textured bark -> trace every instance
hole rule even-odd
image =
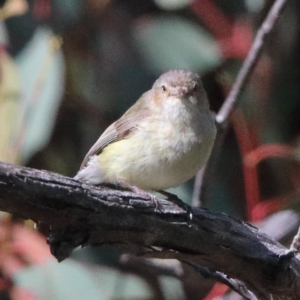
[[[52,253],[60,261],[68,257],[72,250],[78,246],[109,244],[123,245],[127,251],[149,257],[176,258],[192,266],[203,275],[212,277],[227,284],[248,299],[300,299],[300,261],[294,256],[294,252],[287,249],[271,238],[249,224],[226,215],[184,205],[180,200],[172,201],[158,199],[159,210],[152,201],[130,192],[117,190],[106,187],[97,187],[85,185],[73,179],[55,173],[0,163],[0,209],[23,218],[48,225],[51,229],[48,240]]]

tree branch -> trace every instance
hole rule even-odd
[[[275,1],[268,14],[259,29],[255,37],[254,41],[229,93],[215,118],[217,123],[218,130],[215,142],[215,144],[210,157],[206,165],[205,171],[203,175],[197,174],[194,188],[193,197],[194,203],[206,203],[207,187],[211,181],[212,175],[214,172],[215,167],[218,160],[225,136],[228,125],[228,119],[238,102],[238,97],[241,93],[254,67],[258,60],[266,39],[274,27],[288,0],[275,0]],[[195,197],[199,197],[197,202]],[[200,181],[201,176],[201,183]]]
[[[161,208],[157,212],[152,202],[131,192],[115,190],[105,187],[96,187],[82,184],[76,180],[53,173],[8,164],[0,163],[0,209],[4,211],[48,225],[51,230],[48,240],[52,253],[60,261],[68,257],[72,250],[79,246],[110,244],[122,245],[130,252],[149,257],[174,258],[208,270],[225,281],[231,278],[238,280],[230,282],[231,286],[243,282],[245,289],[250,291],[261,299],[279,299],[284,296],[288,299],[300,299],[300,263],[294,256],[294,252],[287,249],[249,224],[219,213],[214,213],[204,209],[188,208],[193,217],[191,219],[180,201],[172,202],[166,200],[158,199]],[[246,299],[257,299],[252,297]]]
[[[244,62],[242,67],[239,72],[233,86],[230,91],[230,92],[218,113],[216,117],[217,123],[222,124],[227,121],[228,118],[237,102],[238,97],[244,87],[246,82],[258,59],[263,46],[266,39],[269,34],[272,30],[281,12],[284,8],[288,0],[276,0],[270,10],[266,18],[262,24],[255,37],[254,41],[248,54]]]
[[[228,286],[234,291],[241,295],[246,299],[253,300],[257,300],[257,298],[252,292],[245,288],[245,283],[241,282],[238,280],[230,278],[224,274],[218,271],[213,272],[206,267],[204,267],[198,264],[198,265],[193,264],[185,261],[186,264],[189,265],[198,271],[203,277],[208,278],[214,279]]]

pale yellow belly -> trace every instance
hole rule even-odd
[[[202,168],[210,153],[213,142],[213,139],[210,141],[189,142],[182,138],[174,145],[174,140],[168,140],[158,136],[154,141],[141,136],[137,135],[128,139],[119,141],[107,146],[99,156],[98,159],[101,171],[105,176],[105,182],[116,183],[120,181],[124,181],[129,184],[133,185],[145,190],[158,190],[178,186],[194,176],[200,168]]]

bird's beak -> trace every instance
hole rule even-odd
[[[179,88],[175,91],[174,96],[180,97],[181,98],[187,95],[188,91],[188,88],[186,87],[181,87]]]

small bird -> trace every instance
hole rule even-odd
[[[141,190],[148,191],[159,191],[180,185],[194,176],[204,165],[208,159],[213,146],[216,134],[216,128],[213,115],[210,110],[208,100],[199,75],[188,70],[172,70],[163,74],[156,80],[151,89],[143,94],[140,98],[123,116],[108,127],[88,152],[83,161],[80,169],[75,178],[85,183],[95,185],[106,183],[128,187],[135,191]]]

